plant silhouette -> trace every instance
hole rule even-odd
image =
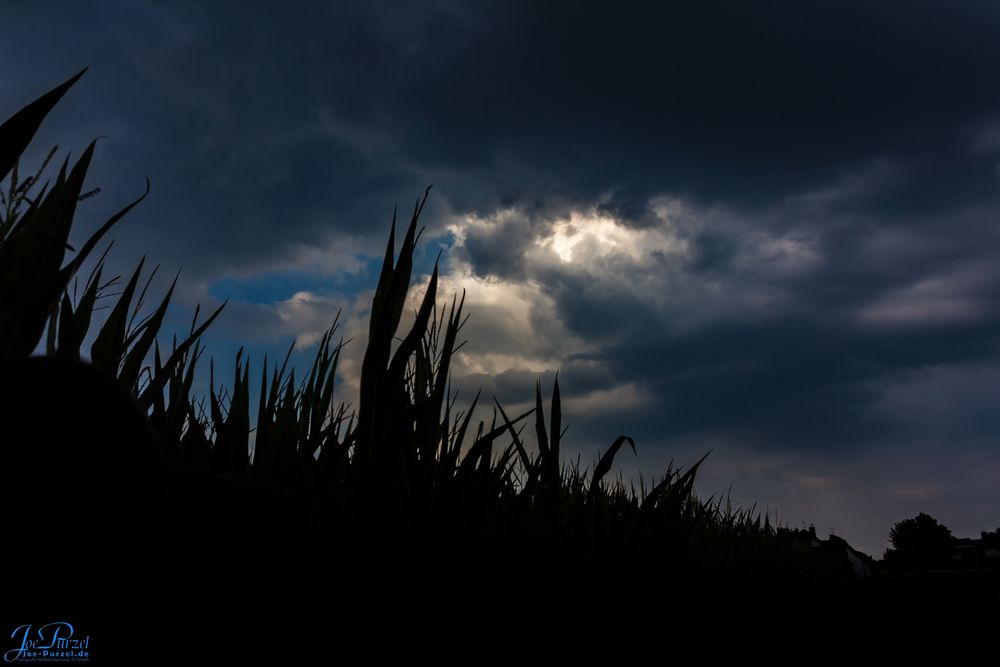
[[[934,568],[948,567],[950,564],[954,540],[950,530],[928,514],[921,512],[917,516],[897,522],[888,535],[893,548],[886,553],[886,561],[902,569],[923,571]]]
[[[400,331],[427,192],[417,201],[397,249],[395,215],[373,300],[357,413],[334,401],[335,376],[343,343],[336,341],[337,319],[317,347],[313,365],[300,376],[284,362],[261,364],[259,395],[251,399],[251,362],[239,351],[230,387],[219,387],[210,361],[211,388],[205,400],[193,395],[192,386],[204,349],[199,340],[222,306],[164,351],[157,341],[177,278],[151,311],[143,314],[154,270],[144,277],[144,260],[127,279],[104,279],[104,254],[96,259],[78,299],[68,289],[97,244],[148,194],[149,189],[106,222],[74,252],[68,240],[93,150],[92,143],[71,168],[65,162],[50,187],[37,177],[18,183],[16,164],[44,117],[82,72],[16,114],[0,128],[2,178],[11,177],[5,200],[11,202],[0,233],[0,304],[5,320],[0,348],[6,364],[4,418],[24,432],[35,432],[46,442],[8,442],[4,448],[5,470],[30,471],[23,481],[42,474],[47,464],[64,470],[45,486],[44,496],[57,505],[85,495],[94,483],[124,506],[147,507],[164,532],[189,533],[178,541],[207,540],[220,548],[237,544],[290,543],[330,550],[347,559],[415,558],[430,566],[453,561],[499,563],[548,562],[552,567],[568,554],[618,562],[642,545],[642,555],[696,568],[733,568],[735,540],[765,550],[776,529],[758,515],[695,498],[692,486],[700,461],[685,472],[672,468],[648,490],[604,481],[622,444],[637,447],[626,435],[614,442],[591,474],[561,461],[563,430],[558,380],[553,387],[548,422],[539,384],[533,409],[513,417],[497,402],[491,420],[471,421],[480,396],[462,410],[448,391],[450,366],[464,320],[464,297],[439,306],[436,266],[412,326]],[[94,326],[92,314],[99,300],[109,307],[86,358],[81,346]],[[26,482],[7,487],[13,503],[27,507],[39,499]],[[522,437],[525,423],[534,419],[535,447]],[[145,489],[149,503],[131,502],[133,487]],[[43,345],[46,359],[28,357]]]

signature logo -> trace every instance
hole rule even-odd
[[[36,628],[31,624],[21,625],[14,630],[9,637],[20,645],[4,653],[4,662],[89,662],[90,635],[81,636],[70,622],[56,621]]]

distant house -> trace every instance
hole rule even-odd
[[[796,547],[808,550],[811,557],[828,571],[848,577],[863,578],[869,577],[877,572],[877,563],[871,556],[855,549],[844,539],[831,533],[827,540],[822,540],[817,537],[814,525],[807,530],[792,530],[787,532]]]
[[[980,538],[954,538],[952,560],[957,568],[965,570],[1000,570],[1000,529],[993,532],[981,532]]]
[[[827,542],[829,544],[839,552],[844,553],[854,573],[857,578],[864,578],[869,577],[877,572],[877,562],[870,556],[853,548],[847,541],[831,533]]]

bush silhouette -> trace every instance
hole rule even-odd
[[[921,512],[915,517],[903,520],[895,524],[888,535],[893,548],[886,553],[886,560],[900,569],[909,570],[923,570],[950,566],[953,543],[953,537],[950,530],[928,514]]]

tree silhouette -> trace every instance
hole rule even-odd
[[[924,570],[934,568],[946,567],[951,564],[951,555],[953,544],[953,538],[950,530],[928,514],[921,512],[916,517],[903,520],[895,524],[888,535],[893,548],[887,551],[886,560],[900,569],[913,570]]]

